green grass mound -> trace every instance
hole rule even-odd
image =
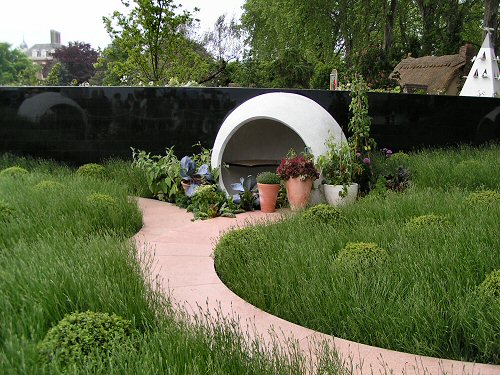
[[[484,190],[472,193],[466,198],[466,203],[472,205],[479,205],[483,206],[486,205],[490,205],[497,202],[500,202],[500,193],[496,191],[492,190]]]
[[[13,217],[14,213],[14,209],[8,205],[8,204],[1,200],[0,201],[0,222],[4,222],[8,221]]]
[[[33,189],[37,191],[54,191],[62,189],[64,185],[56,181],[50,180],[44,180],[42,181],[41,181],[37,184],[33,186]]]
[[[483,294],[492,296],[496,298],[500,299],[500,269],[497,269],[488,274],[483,282],[478,287],[479,291]]]
[[[308,209],[304,212],[302,218],[309,222],[315,223],[320,222],[325,224],[334,225],[344,221],[344,218],[341,211],[337,208],[331,205],[325,204],[319,204]]]
[[[98,193],[94,193],[89,195],[88,195],[86,200],[89,205],[97,209],[112,209],[116,207],[117,206],[117,202],[115,198],[109,195],[105,194]]]
[[[75,173],[79,176],[84,177],[88,177],[100,179],[106,177],[106,168],[103,166],[99,164],[94,163],[91,163],[80,166]]]
[[[21,176],[29,174],[28,170],[18,166],[12,166],[14,167],[9,167],[4,169],[0,171],[0,177],[21,177]]]
[[[217,245],[216,249],[221,250],[234,250],[239,248],[243,245],[257,244],[265,242],[265,237],[260,228],[256,227],[246,227],[239,229],[230,231],[224,234],[219,241]]]
[[[391,155],[386,161],[388,167],[395,171],[398,167],[403,166],[401,167],[406,167],[409,165],[410,161],[410,156],[407,154],[403,152],[398,152]]]
[[[334,261],[334,266],[336,267],[362,269],[378,265],[386,261],[389,257],[388,251],[380,247],[375,243],[355,242],[357,243],[348,243],[338,254]]]
[[[444,216],[437,215],[433,214],[429,214],[425,215],[414,217],[406,224],[406,228],[410,230],[419,230],[429,228],[434,228],[449,225],[449,220]]]
[[[115,345],[120,345],[126,342],[131,335],[133,330],[130,321],[116,315],[112,314],[87,311],[79,314],[79,312],[67,315],[55,326],[49,330],[44,339],[38,344],[38,348],[42,361],[48,363],[55,359],[65,364],[75,363],[85,359],[89,355],[97,351],[102,355],[106,355],[112,350]]]

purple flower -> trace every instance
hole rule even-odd
[[[367,157],[363,159],[363,163],[366,165],[370,165],[371,161],[370,158]]]
[[[392,150],[388,149],[386,152],[386,157],[390,157],[392,154],[393,153]]]
[[[359,152],[357,152],[356,155],[357,158],[360,158],[361,157],[361,153]]]

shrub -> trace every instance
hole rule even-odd
[[[103,166],[99,164],[94,163],[91,163],[80,166],[75,173],[79,176],[85,177],[100,178],[104,178],[106,175],[106,168]]]
[[[8,205],[8,204],[1,200],[0,201],[0,222],[5,222],[11,219],[14,213],[14,209]]]
[[[492,190],[484,190],[476,192],[469,194],[469,195],[466,200],[466,203],[472,205],[489,205],[500,201],[500,193],[496,191]]]
[[[391,156],[386,159],[387,168],[389,173],[395,173],[398,169],[400,167],[407,168],[409,164],[410,160],[410,156],[407,154],[403,152],[398,152],[391,155]]]
[[[238,229],[227,232],[221,237],[217,245],[217,249],[229,249],[234,250],[239,249],[243,245],[247,246],[251,244],[261,243],[265,242],[265,237],[262,233],[260,227],[246,227],[244,228]]]
[[[216,185],[201,185],[196,189],[194,194],[191,198],[191,205],[187,208],[194,213],[194,219],[204,219],[216,217],[219,215],[219,210],[227,199],[224,193],[218,189]]]
[[[417,230],[432,227],[437,227],[446,225],[450,224],[447,218],[443,216],[431,214],[423,215],[417,217],[413,217],[406,225],[407,229],[413,230]]]
[[[492,296],[500,299],[500,269],[497,269],[488,274],[483,282],[478,287],[479,291],[483,294]]]
[[[333,206],[326,204],[319,204],[308,209],[304,212],[302,217],[306,220],[312,222],[319,222],[331,225],[335,225],[344,220],[342,213],[339,209]]]
[[[275,173],[268,171],[260,173],[257,176],[257,183],[264,184],[280,184],[280,177]]]
[[[337,267],[351,267],[361,269],[368,267],[377,265],[386,261],[389,256],[388,252],[384,249],[380,248],[377,244],[373,243],[358,242],[356,243],[348,243],[339,253],[335,259],[334,264]]]
[[[109,353],[115,345],[123,344],[129,338],[132,333],[132,326],[130,321],[116,315],[112,314],[88,311],[81,313],[77,312],[72,314],[67,315],[55,326],[50,329],[43,340],[38,345],[38,350],[41,356],[42,362],[50,362],[56,358],[62,363],[67,364],[76,362],[83,359],[90,354],[95,353],[97,349],[101,355],[105,355]]]
[[[12,166],[14,167],[9,167],[4,169],[0,172],[0,176],[3,177],[20,177],[29,173],[27,170],[21,167],[17,166]]]
[[[116,199],[110,195],[98,193],[93,193],[87,196],[87,203],[95,208],[102,209],[112,209],[116,207],[117,203]]]
[[[33,189],[39,191],[51,191],[61,189],[65,186],[64,185],[56,181],[50,180],[44,180],[33,186]]]

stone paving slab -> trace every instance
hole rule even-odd
[[[220,235],[231,228],[245,226],[260,220],[279,220],[281,213],[265,214],[259,211],[237,215],[237,219],[221,218],[192,222],[192,214],[171,204],[148,199],[138,198],[138,204],[143,213],[143,228],[134,236],[138,249],[149,253],[152,257],[151,278],[160,281],[160,285],[166,294],[176,303],[193,316],[203,317],[205,313],[237,319],[244,332],[248,332],[249,339],[258,336],[267,344],[275,342],[297,341],[300,349],[306,356],[314,361],[314,348],[317,343],[326,343],[336,350],[354,374],[443,374],[500,375],[500,366],[456,361],[420,356],[378,348],[326,335],[297,325],[260,310],[237,296],[222,283],[215,272],[212,254],[213,247]]]

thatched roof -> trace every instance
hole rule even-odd
[[[398,82],[401,86],[426,86],[428,93],[445,92],[451,83],[457,76],[461,77],[464,74],[463,69],[466,63],[465,55],[460,54],[455,55],[435,56],[428,56],[417,58],[408,57],[402,60],[394,69],[392,75]]]

